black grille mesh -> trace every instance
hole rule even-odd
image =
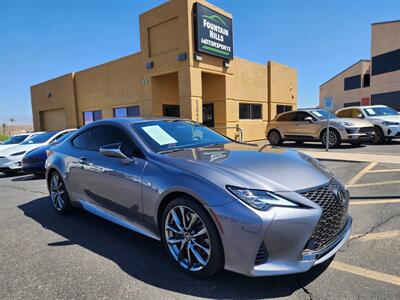
[[[333,192],[333,190],[342,189],[339,183],[333,181],[331,184],[309,191],[301,192],[301,195],[314,202],[322,208],[322,214],[316,227],[306,248],[310,250],[318,250],[328,245],[336,238],[343,228],[347,220],[348,198],[346,193],[344,193],[346,201],[341,201]]]
[[[262,243],[257,254],[255,261],[255,265],[259,265],[266,262],[268,258],[268,254],[266,249],[264,243]]]
[[[359,132],[362,133],[369,133],[374,131],[375,130],[374,127],[362,127]]]

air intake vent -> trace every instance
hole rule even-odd
[[[262,243],[260,247],[256,256],[255,263],[255,265],[259,265],[264,263],[266,262],[268,258],[268,254],[264,243]]]

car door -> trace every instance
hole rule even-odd
[[[75,182],[79,195],[81,201],[85,201],[95,205],[107,211],[120,216],[125,220],[136,222],[141,222],[142,212],[142,175],[146,161],[138,148],[137,148],[132,136],[122,128],[112,125],[100,125],[89,130],[88,145],[80,153],[76,159],[79,168],[70,174],[75,177]],[[121,151],[131,159],[129,161],[114,157],[107,157],[101,154],[99,149],[103,146],[112,144],[121,143]]]
[[[311,118],[315,122],[316,120],[317,119],[307,112],[303,111],[300,111],[296,113],[295,123],[294,134],[295,135],[299,137],[315,137],[317,134],[317,126],[315,123],[305,120],[307,118]]]
[[[285,113],[279,116],[276,121],[277,126],[276,126],[285,137],[290,136],[295,134],[295,126],[296,126],[295,122],[296,112],[288,112],[290,113]]]

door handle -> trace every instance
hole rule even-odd
[[[78,161],[80,164],[87,164],[87,161],[86,157],[80,157]]]

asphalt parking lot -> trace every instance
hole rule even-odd
[[[8,177],[0,174],[0,218],[1,222],[0,299],[31,299],[78,298],[97,299],[101,298],[172,299],[195,297],[220,299],[233,298],[268,298],[287,297],[291,299],[400,299],[400,183],[400,165],[351,162],[324,161],[324,164],[349,186],[351,194],[350,213],[353,217],[353,230],[350,242],[336,256],[332,262],[317,267],[304,274],[264,278],[250,278],[224,271],[209,279],[195,279],[182,273],[169,263],[163,249],[158,242],[132,232],[80,210],[68,216],[58,216],[51,206],[44,180],[30,175]]]

